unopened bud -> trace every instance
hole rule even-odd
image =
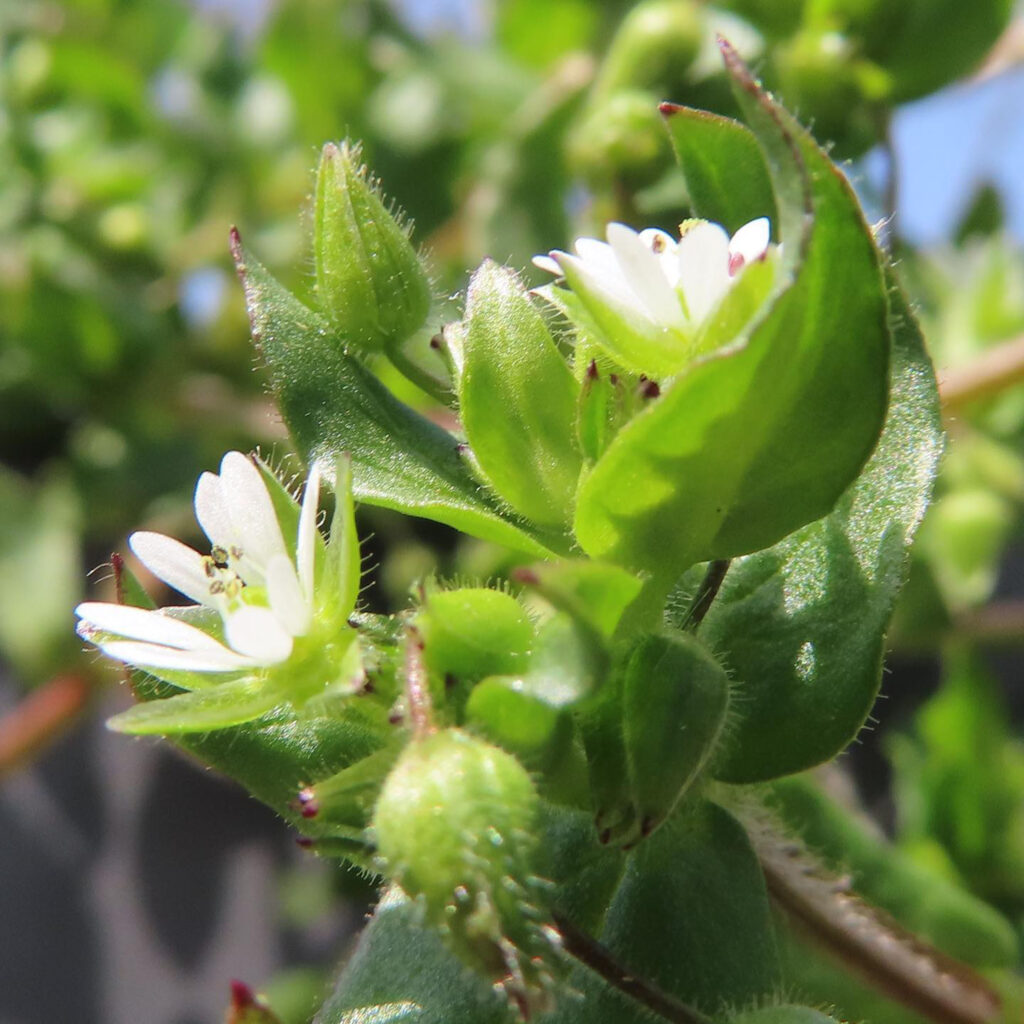
[[[316,181],[314,249],[318,298],[324,313],[338,329],[343,339],[357,349],[372,351],[397,348],[425,325],[431,306],[431,286],[422,263],[409,238],[407,228],[388,210],[360,158],[359,149],[347,143],[324,146]]]

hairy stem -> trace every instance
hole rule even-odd
[[[388,359],[407,379],[444,406],[451,406],[453,402],[453,393],[450,386],[420,366],[413,360],[407,356],[401,347],[388,351]]]
[[[996,395],[1024,379],[1024,336],[1020,336],[986,351],[972,362],[962,367],[948,371],[941,375],[940,394],[944,412],[949,414],[976,400]]]
[[[423,738],[434,731],[431,696],[427,671],[423,658],[423,640],[417,629],[409,628],[407,637],[405,656],[405,692],[413,734],[417,738]]]
[[[816,945],[828,950],[844,965],[857,971],[868,983],[899,1004],[937,1024],[988,1024],[1000,1015],[1001,999],[981,975],[923,942],[877,908],[869,906],[850,890],[847,882],[830,875],[817,864],[800,843],[782,836],[770,823],[759,819],[749,831],[772,899]]]
[[[556,912],[554,922],[561,935],[565,950],[598,975],[608,984],[674,1024],[711,1024],[710,1018],[665,992],[649,981],[638,977],[623,967],[602,944]]]

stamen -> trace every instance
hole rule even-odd
[[[216,578],[218,571],[218,567],[214,558],[210,556],[203,556],[202,561],[203,571],[208,578],[212,579]]]
[[[213,547],[211,551],[211,558],[218,568],[227,568],[229,555],[226,549],[219,545]]]

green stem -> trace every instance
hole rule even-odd
[[[402,348],[396,347],[387,351],[388,358],[398,371],[414,384],[437,401],[446,406],[452,406],[453,392],[448,384],[427,371],[420,366],[406,354]]]

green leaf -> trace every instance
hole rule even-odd
[[[746,783],[798,771],[834,756],[853,738],[869,711],[879,688],[885,629],[909,567],[907,549],[928,502],[943,440],[934,374],[918,330],[901,292],[891,291],[894,332],[890,408],[880,442],[863,473],[831,515],[800,530],[772,548],[734,562],[699,634],[720,656],[735,680],[734,716],[723,752],[713,768],[720,779]]]
[[[776,224],[775,198],[765,161],[754,134],[743,124],[717,114],[664,102],[660,108],[683,174],[694,211],[703,218],[722,225],[731,234],[748,222],[766,215]]]
[[[474,275],[469,288],[465,323],[464,368],[458,385],[461,418],[474,454],[490,484],[517,512],[541,524],[563,529],[569,521],[582,459],[573,441],[579,386],[541,317],[513,272],[486,260]]]
[[[234,258],[244,287],[255,342],[270,371],[279,406],[297,444],[308,461],[323,459],[330,464],[346,452],[351,459],[355,499],[441,522],[473,535],[542,557],[551,555],[546,545],[506,517],[487,499],[460,457],[456,439],[396,399],[365,367],[339,347],[333,328],[286,290],[242,247],[236,232],[232,238]]]
[[[281,702],[281,694],[269,689],[262,680],[246,677],[221,683],[214,686],[157,700],[137,704],[109,719],[107,725],[111,730],[136,735],[165,735],[205,731],[246,723],[261,716]]]
[[[352,488],[352,467],[348,457],[340,456],[335,463],[334,487],[335,491],[335,507],[330,529],[330,544],[327,550],[326,570],[330,578],[329,592],[335,594],[340,617],[347,617],[355,607],[359,592],[361,577],[361,554],[355,521]]]
[[[763,875],[743,828],[725,811],[711,802],[702,801],[678,812],[653,836],[634,850],[606,915],[601,940],[627,969],[683,1000],[713,1014],[727,1007],[748,1004],[775,992],[779,979],[779,964]]]
[[[619,432],[580,488],[575,529],[582,547],[590,554],[670,579],[697,561],[732,557],[767,547],[808,522],[827,514],[861,469],[877,439],[886,407],[889,336],[879,256],[847,180],[791,116],[762,93],[730,50],[726,53],[736,93],[769,165],[779,212],[779,233],[784,245],[782,291],[744,338],[696,362],[665,386],[661,395]]]
[[[729,1024],[836,1024],[836,1018],[808,1006],[785,1004],[783,1005],[768,1006],[746,1011],[735,1016],[728,1018]]]

